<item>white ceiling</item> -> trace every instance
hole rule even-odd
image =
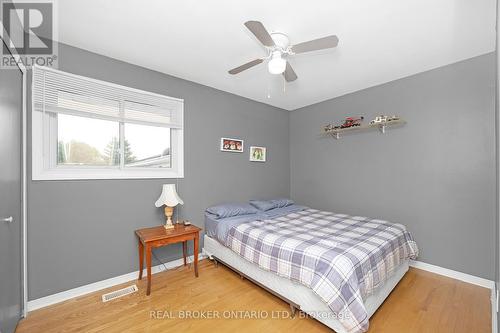
[[[309,0],[305,1],[269,0],[236,1],[232,0],[184,0],[180,1],[152,0],[147,1],[127,0],[66,0],[58,2],[59,18],[59,40],[64,43],[199,83],[282,108],[290,110],[493,51],[495,47],[495,0]],[[281,75],[269,75],[265,63],[235,76],[229,75],[228,70],[246,62],[265,55],[264,49],[243,25],[246,20],[260,20],[270,32],[279,31],[289,34],[292,44],[336,33],[340,40],[337,49],[293,56],[290,61],[299,78],[295,82],[286,84],[285,92]]]

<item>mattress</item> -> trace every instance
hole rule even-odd
[[[282,296],[300,306],[300,310],[311,316],[335,331],[339,333],[347,333],[344,327],[337,318],[331,315],[332,311],[311,289],[303,285],[283,277],[281,277],[272,272],[264,270],[241,257],[236,253],[221,244],[216,240],[206,235],[204,237],[204,252],[211,258],[215,257],[220,260]],[[368,297],[364,301],[367,313],[371,317],[408,270],[409,266],[409,261],[405,259],[392,273],[385,282],[381,285]]]
[[[216,238],[217,232],[217,226],[218,222],[215,216],[211,214],[207,214],[206,212],[205,217],[205,234],[209,236],[209,237]]]

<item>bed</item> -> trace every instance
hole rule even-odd
[[[219,219],[208,213],[205,218],[204,250],[209,257],[224,264],[289,303],[292,311],[296,308],[321,322],[338,333],[365,332],[368,328],[368,320],[382,303],[408,270],[408,263],[418,255],[418,247],[404,226],[380,220],[332,213],[295,205],[291,205],[270,211]]]

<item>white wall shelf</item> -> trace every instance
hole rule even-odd
[[[342,133],[343,134],[353,132],[367,131],[369,130],[378,129],[381,133],[385,133],[387,128],[403,126],[407,122],[401,119],[382,123],[364,125],[338,129],[326,130],[325,129],[324,134],[334,137],[336,139],[340,139]]]

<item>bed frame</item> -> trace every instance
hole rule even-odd
[[[208,257],[214,261],[214,263],[217,268],[219,262],[228,268],[240,275],[240,279],[246,279],[257,285],[285,302],[289,304],[291,312],[292,317],[294,317],[297,309],[300,310],[300,305],[295,303],[284,296],[269,288],[265,285],[252,278],[244,273],[233,267],[219,258],[214,255]]]
[[[252,263],[241,257],[235,252],[224,246],[214,239],[204,234],[204,251],[209,258],[213,260],[215,265],[221,263],[240,275],[241,278],[245,278],[289,304],[292,315],[293,317],[298,309],[324,324],[338,333],[346,333],[345,329],[339,321],[332,315],[324,315],[333,313],[323,301],[309,288],[301,284],[280,276],[272,272],[264,270]],[[370,318],[373,314],[383,302],[408,270],[409,266],[409,261],[405,261],[392,273],[385,283],[377,288],[374,293],[367,298],[364,303]]]

